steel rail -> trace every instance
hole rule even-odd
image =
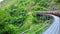
[[[49,28],[41,34],[60,34],[60,25],[59,27],[60,23],[59,20],[60,22],[60,18],[54,15],[49,14],[50,17],[51,15],[54,19],[53,22]]]

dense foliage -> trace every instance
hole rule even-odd
[[[50,15],[49,17],[47,16],[40,16],[36,15],[35,11],[41,11],[39,12],[44,11],[46,11],[50,9],[51,10],[55,10],[53,9],[54,7],[53,6],[55,5],[52,5],[56,3],[53,1],[55,3],[51,4],[52,0],[10,0],[6,1],[7,0],[3,1],[4,2],[0,3],[1,8],[0,6],[0,34],[42,34],[43,31],[47,28],[48,28],[48,26],[52,23],[47,23],[51,21],[47,21],[53,18],[50,18]],[[57,2],[58,2],[58,1],[57,0]],[[51,9],[51,7],[52,7],[52,8]]]

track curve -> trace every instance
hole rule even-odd
[[[41,34],[59,34],[60,32],[60,26],[59,28],[60,23],[59,20],[60,22],[60,18],[54,15],[49,15],[51,16],[55,19],[54,20],[50,27],[45,31]]]

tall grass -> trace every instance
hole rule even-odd
[[[50,26],[50,22],[46,22],[46,21],[52,19],[50,17],[46,16],[40,16],[36,15],[35,10],[36,12],[39,11],[40,12],[48,10],[48,9],[50,5],[49,4],[51,3],[48,3],[52,1],[49,0],[48,2],[45,0],[5,0],[1,3],[0,4],[0,34],[42,34],[43,30],[44,31]]]

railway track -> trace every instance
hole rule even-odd
[[[55,19],[54,20],[51,25],[47,30],[42,33],[43,34],[60,34],[60,21],[59,23],[60,19],[60,18],[56,16],[52,15],[49,16],[51,16]]]

